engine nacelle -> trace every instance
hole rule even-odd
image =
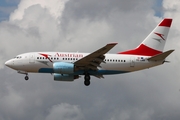
[[[62,74],[54,73],[54,80],[57,81],[74,81],[74,79],[80,78],[78,77],[80,76],[76,75]]]
[[[72,63],[61,62],[57,62],[53,64],[53,68],[55,73],[68,74],[73,74],[74,72],[74,64]]]

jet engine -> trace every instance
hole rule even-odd
[[[67,74],[73,74],[74,72],[74,64],[72,63],[61,62],[57,62],[53,64],[54,73]]]
[[[74,79],[78,79],[79,77],[80,76],[76,75],[62,74],[54,73],[54,80],[57,81],[74,81]]]

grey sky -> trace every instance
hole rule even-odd
[[[136,0],[136,2],[129,0],[99,0],[98,2],[93,0],[55,0],[51,1],[33,0],[21,0],[16,9],[12,11],[8,19],[0,22],[0,74],[0,119],[3,120],[62,120],[90,120],[94,119],[105,120],[165,120],[179,120],[180,116],[179,112],[180,110],[180,87],[179,62],[180,58],[178,53],[180,46],[179,40],[180,34],[180,28],[178,27],[180,19],[179,14],[180,2],[173,0],[164,0],[162,6],[164,15],[156,17],[154,8],[155,0]],[[105,76],[105,79],[99,79],[92,77],[91,84],[89,87],[84,86],[83,81],[83,77],[73,82],[59,82],[53,81],[53,76],[49,74],[30,74],[30,81],[25,81],[23,75],[18,74],[14,71],[4,66],[4,62],[18,54],[33,51],[68,51],[91,52],[111,42],[118,42],[118,45],[109,52],[115,53],[136,47],[164,17],[173,17],[173,23],[169,35],[165,50],[172,49],[176,50],[167,58],[172,62],[157,67],[132,73],[110,76]]]

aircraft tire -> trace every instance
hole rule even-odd
[[[84,84],[85,86],[89,86],[90,84],[90,75],[89,74],[85,74],[84,79]]]
[[[85,80],[84,83],[85,86],[89,86],[90,84],[90,80]]]
[[[29,77],[27,76],[25,76],[25,80],[29,80]]]

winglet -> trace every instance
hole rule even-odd
[[[163,60],[175,50],[170,50],[162,53],[149,58],[146,60],[153,61],[158,61]]]

